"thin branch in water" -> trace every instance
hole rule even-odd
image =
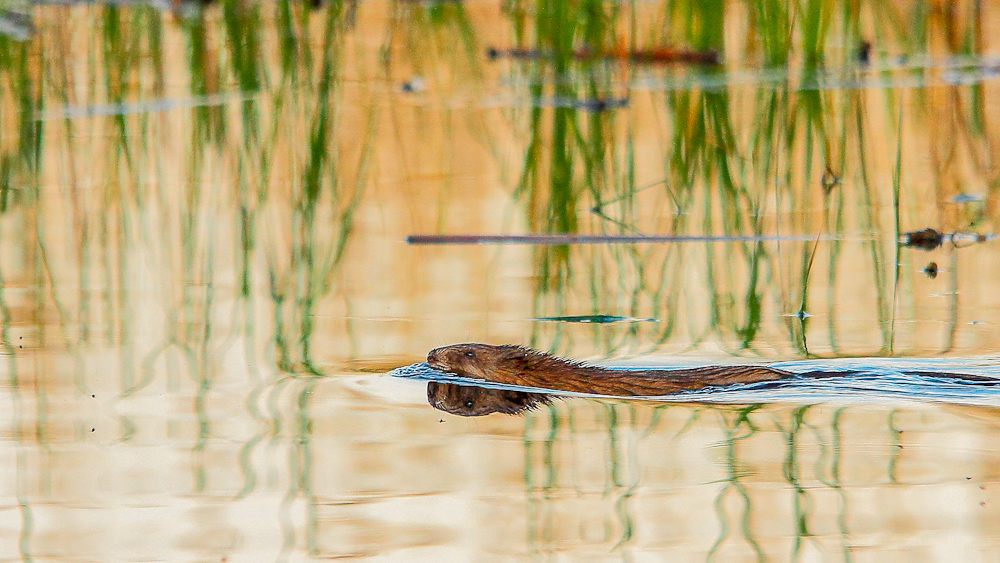
[[[551,234],[549,235],[409,235],[406,240],[407,244],[414,245],[544,245],[619,244],[688,242],[757,242],[780,241],[819,241],[840,240],[840,237],[825,235],[593,235]]]

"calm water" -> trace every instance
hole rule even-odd
[[[406,561],[997,561],[1000,544],[1000,409],[912,388],[908,395],[847,402],[780,397],[752,406],[571,398],[518,416],[454,417],[427,406],[424,383],[384,376],[391,369],[421,361],[432,347],[463,341],[522,344],[572,357],[623,365],[694,365],[713,362],[907,362],[987,373],[1000,370],[1000,244],[989,237],[1000,230],[1000,2],[926,2],[505,0],[323,2],[319,7],[280,1],[267,3],[10,5],[0,11],[0,315],[0,559],[43,561],[293,561],[336,558]],[[674,241],[582,244],[407,244],[409,235],[566,235],[672,235]],[[962,235],[929,251],[899,243],[924,228]],[[668,46],[721,65],[660,64]]]

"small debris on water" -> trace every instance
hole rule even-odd
[[[782,314],[783,317],[792,317],[797,318],[801,320],[812,317],[813,315],[804,311],[799,311],[795,313]]]
[[[628,107],[629,102],[629,98],[625,97],[626,98],[606,98],[591,100],[585,100],[580,108],[595,112],[602,112],[611,109],[616,109]]]
[[[970,203],[979,202],[983,200],[982,196],[975,194],[971,194],[963,193],[956,195],[950,199],[950,203],[961,204],[965,204]]]
[[[932,228],[928,228],[921,230],[904,233],[899,242],[904,246],[916,248],[928,251],[933,250],[941,246],[944,240],[944,235]]]
[[[416,76],[402,83],[399,90],[404,93],[414,93],[426,90],[426,85],[421,76]]]
[[[930,279],[934,279],[937,277],[939,269],[936,262],[932,261],[923,269],[923,273]]]
[[[825,194],[829,195],[833,188],[840,184],[840,177],[833,172],[831,168],[828,165],[821,179],[821,184],[823,187]]]
[[[860,44],[857,51],[857,59],[859,64],[866,66],[870,64],[870,57],[872,49],[872,45],[868,40],[863,40]]]

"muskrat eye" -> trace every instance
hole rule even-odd
[[[471,351],[466,351],[464,354],[465,356],[470,358],[474,358],[475,356],[474,352],[470,350]]]
[[[471,400],[465,402],[465,407],[470,409],[474,406],[474,402]]]

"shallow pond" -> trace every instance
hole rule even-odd
[[[456,417],[430,407],[424,382],[385,374],[424,359],[431,348],[458,342],[511,343],[619,367],[716,364],[849,365],[874,373],[907,365],[991,376],[1000,370],[999,167],[993,156],[1000,140],[1000,4],[992,1],[924,2],[507,0],[503,1],[227,2],[9,5],[0,12],[0,471],[0,559],[42,561],[292,561],[338,558],[407,561],[595,560],[634,561],[995,561],[1000,543],[1000,414],[995,397],[909,381],[851,389],[797,389],[795,393],[670,401],[577,397],[554,400],[518,416]]]

